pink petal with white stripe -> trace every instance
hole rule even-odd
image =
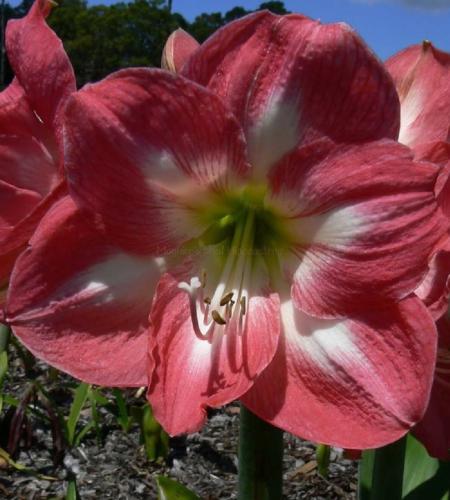
[[[150,342],[151,369],[149,378],[151,382],[148,397],[157,419],[171,435],[193,432],[199,430],[206,419],[206,407],[218,407],[237,399],[252,386],[256,378],[272,359],[276,350],[280,331],[279,312],[279,300],[276,294],[264,293],[254,294],[248,303],[245,327],[241,331],[234,324],[223,333],[223,327],[216,325],[213,335],[208,339],[198,337],[193,328],[188,297],[185,291],[180,289],[177,280],[167,273],[160,281],[155,298],[151,315],[152,328]]]
[[[450,54],[436,49],[429,41],[422,44],[409,47],[392,57],[386,62],[386,66],[394,79],[401,100],[401,123],[399,141],[413,148],[436,141],[448,141],[450,128]]]
[[[105,242],[85,216],[77,210],[70,198],[66,197],[54,206],[44,218],[30,242],[30,246],[16,262],[9,289],[6,318],[14,333],[35,355],[54,366],[82,380],[100,385],[119,386],[139,386],[147,384],[148,317],[154,289],[161,272],[161,262],[125,253]]]
[[[251,411],[270,423],[303,438],[340,447],[361,449],[378,447],[400,438],[422,417],[429,397],[436,351],[436,332],[434,323],[418,298],[408,298],[398,304],[351,319],[337,320],[325,320],[310,317],[298,310],[290,300],[286,300],[281,307],[284,337],[273,361],[260,376],[252,389],[240,399]]]
[[[286,224],[290,229],[294,256],[287,267],[287,273],[293,273],[293,298],[299,308],[310,314],[321,317],[345,316],[349,311],[371,308],[381,300],[392,298],[398,300],[413,291],[421,281],[427,269],[429,255],[446,230],[446,221],[437,206],[433,191],[438,169],[432,164],[412,162],[409,150],[391,141],[385,140],[354,147],[348,146],[332,149],[324,143],[300,149],[278,165],[271,174],[272,196],[270,200],[286,218]]]
[[[252,14],[225,26],[208,39],[190,58],[183,68],[182,74],[210,89],[224,100],[243,125],[249,145],[250,160],[262,176],[271,165],[300,144],[327,137],[337,142],[353,142],[397,137],[399,122],[399,102],[394,86],[382,64],[353,30],[345,24],[324,25],[300,15],[277,16],[266,11]]]
[[[121,71],[96,84],[88,86],[72,97],[67,109],[65,135],[65,157],[71,191],[79,205],[96,214],[102,222],[109,237],[123,247],[142,253],[160,254],[177,247],[187,240],[199,235],[195,208],[208,206],[211,198],[226,191],[235,181],[248,173],[245,144],[240,126],[218,98],[205,89],[181,77],[159,70],[134,69]]]

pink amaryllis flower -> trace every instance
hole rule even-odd
[[[217,407],[238,398],[261,418],[305,438],[352,448],[376,447],[400,437],[422,417],[429,395],[436,352],[435,324],[420,300],[411,294],[426,272],[428,255],[441,235],[442,219],[433,191],[438,168],[431,163],[413,161],[410,149],[395,142],[399,126],[399,101],[390,76],[357,35],[346,24],[324,25],[299,15],[281,17],[263,11],[227,25],[195,51],[183,68],[184,76],[154,69],[125,69],[71,96],[65,114],[65,159],[71,197],[56,204],[42,222],[16,265],[11,284],[7,318],[17,336],[39,357],[87,381],[104,385],[149,385],[149,398],[158,421],[172,434],[195,431],[204,423],[207,407]]]
[[[439,205],[447,218],[447,229],[450,223],[450,54],[440,51],[429,42],[410,47],[390,58],[386,64],[395,81],[401,101],[401,124],[399,140],[411,147],[417,157],[429,159],[438,164],[441,169],[435,189]],[[430,401],[424,418],[414,429],[414,433],[423,443],[431,455],[444,460],[450,459],[450,407],[448,403],[450,396],[450,334],[448,316],[450,289],[450,238],[448,230],[430,254],[429,270],[425,278],[416,291],[417,295],[422,299],[437,322],[439,335],[439,341],[434,380]]]
[[[75,90],[75,80],[72,68],[61,42],[44,21],[52,6],[48,0],[37,0],[23,19],[9,21],[6,30],[6,46],[8,57],[15,74],[15,79],[0,95],[0,290],[5,289],[16,257],[24,248],[42,216],[56,199],[64,192],[63,171],[60,162],[61,117],[66,98]],[[0,307],[3,301],[3,290],[0,294]]]

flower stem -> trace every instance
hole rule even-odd
[[[239,465],[239,500],[278,500],[282,498],[282,469],[283,447],[283,431],[265,422],[241,405],[240,422]]]
[[[0,353],[6,350],[7,347],[9,342],[10,334],[10,330],[9,326],[2,324],[0,324]]]
[[[406,436],[399,440],[383,447],[375,450],[371,491],[371,500],[402,500],[403,479],[406,445]]]

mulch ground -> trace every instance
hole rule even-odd
[[[55,469],[53,465],[54,451],[50,425],[39,418],[32,420],[31,439],[26,439],[14,460],[27,468],[33,473],[20,471],[10,467],[0,460],[0,498],[19,500],[65,499],[68,475],[76,475],[79,493],[82,500],[95,499],[99,500],[113,498],[117,500],[157,499],[155,477],[162,474],[177,480],[194,491],[201,498],[207,500],[236,499],[237,477],[237,441],[239,422],[239,405],[233,404],[220,410],[211,412],[206,426],[198,433],[171,440],[169,457],[161,463],[151,463],[147,462],[137,424],[127,434],[122,430],[112,414],[100,409],[102,425],[102,438],[100,442],[93,433],[87,434],[78,447],[66,450],[61,464]],[[357,462],[344,459],[338,450],[332,450],[328,478],[324,479],[318,473],[313,444],[285,434],[284,477],[284,499],[354,499],[357,486]],[[18,397],[24,393],[29,380],[25,375],[20,361],[13,356],[5,386],[5,392]],[[67,415],[71,394],[67,389],[67,402],[63,401],[65,388],[73,383],[69,376],[61,375],[55,380],[45,382],[47,391],[58,391],[58,400]],[[46,365],[38,363],[35,375],[40,378],[47,372]],[[82,421],[88,422],[90,413],[87,409],[82,414]],[[133,398],[133,391],[126,391],[127,399]]]

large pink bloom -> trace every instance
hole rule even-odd
[[[46,23],[45,18],[51,8],[48,0],[37,0],[25,18],[8,22],[6,33],[6,45],[8,57],[16,76],[15,80],[0,95],[0,289],[6,287],[16,257],[23,249],[43,215],[64,190],[62,168],[60,164],[61,113],[67,97],[75,90],[75,81],[72,68],[60,41]],[[0,291],[0,307],[3,301]]]
[[[65,120],[65,156],[71,195],[57,204],[44,219],[15,267],[9,296],[8,319],[16,334],[35,354],[62,369],[94,384],[139,385],[150,379],[149,398],[158,419],[172,435],[197,430],[204,423],[206,406],[216,407],[238,398],[260,417],[294,433],[313,440],[354,448],[376,447],[400,437],[421,418],[429,396],[436,351],[436,327],[419,299],[411,295],[426,271],[428,254],[441,236],[442,222],[433,191],[438,169],[428,162],[415,162],[409,149],[395,142],[399,126],[399,101],[390,77],[356,34],[347,25],[323,25],[298,15],[279,17],[263,11],[227,25],[198,49],[183,67],[184,77],[159,70],[137,69],[121,71],[76,93],[68,102]]]
[[[412,148],[416,156],[434,161],[442,167],[436,186],[438,202],[447,218],[447,228],[450,222],[450,54],[437,50],[429,41],[422,44],[410,47],[397,54],[387,61],[387,67],[394,79],[399,93],[401,104],[401,125],[399,140]],[[423,420],[415,427],[414,432],[427,448],[430,454],[441,459],[450,459],[450,333],[447,312],[449,308],[450,282],[450,239],[448,231],[431,254],[429,271],[416,292],[423,300],[437,321],[439,336],[439,343],[433,388],[429,405]]]

